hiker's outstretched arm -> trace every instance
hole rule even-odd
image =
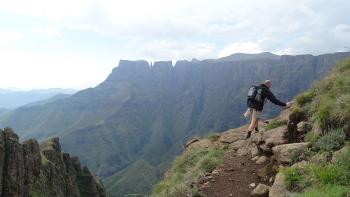
[[[287,106],[285,105],[287,104],[277,99],[271,91],[268,91],[266,96],[268,97],[266,98],[276,105],[278,105],[283,107]]]

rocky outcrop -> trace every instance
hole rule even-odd
[[[35,196],[44,197],[48,196],[67,197],[76,197],[80,196],[89,197],[99,197],[106,196],[104,188],[100,181],[94,177],[86,167],[82,168],[77,157],[70,157],[69,154],[61,152],[61,147],[58,138],[52,138],[39,145],[36,140],[30,139],[20,143],[17,136],[10,128],[6,128],[0,131],[0,196],[9,197],[20,197]]]
[[[286,144],[277,146],[272,149],[275,156],[276,156],[276,160],[280,163],[284,164],[288,164],[292,163],[293,159],[293,157],[306,151],[309,145],[309,143],[305,143],[298,143]]]
[[[285,185],[285,177],[282,172],[280,172],[276,175],[274,183],[270,188],[269,191],[269,197],[288,197],[290,192],[289,193]]]
[[[267,197],[269,193],[269,189],[270,187],[266,185],[262,184],[260,184],[252,191],[251,195],[255,197]]]

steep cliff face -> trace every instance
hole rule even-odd
[[[56,197],[99,197],[106,196],[104,188],[99,180],[94,178],[86,167],[82,168],[77,157],[72,157],[67,153],[62,153],[58,138],[52,138],[39,145],[37,141],[32,139],[20,143],[17,136],[10,128],[6,128],[0,131],[0,196],[9,197],[23,197],[27,196],[40,197],[58,196]]]

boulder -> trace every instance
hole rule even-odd
[[[312,156],[309,161],[313,163],[315,163],[328,162],[331,158],[332,160],[332,156],[330,152],[320,152],[322,153],[318,153]]]
[[[280,163],[284,164],[288,164],[292,163],[292,159],[295,154],[303,153],[304,152],[308,149],[309,145],[309,143],[294,143],[290,144],[287,144],[276,146],[272,148],[273,153],[276,157],[276,160]]]
[[[297,126],[297,131],[300,133],[304,134],[311,130],[312,128],[312,124],[310,122],[304,121],[302,121],[298,123]]]
[[[285,135],[287,131],[287,126],[285,125],[278,127],[265,132],[263,137],[265,140],[265,142],[266,146],[271,148],[271,147],[287,143],[288,142],[286,138],[285,139]]]
[[[226,143],[230,144],[238,140],[243,139],[246,135],[247,126],[244,126],[236,129],[232,129],[222,133],[220,136],[219,141],[222,143]]]
[[[267,197],[269,193],[269,189],[270,187],[266,185],[262,184],[258,184],[258,185],[251,193],[252,196],[257,197]]]
[[[347,146],[343,147],[343,148],[339,150],[334,152],[331,160],[332,163],[337,163],[338,161],[339,156],[343,154],[347,151],[349,151],[350,147],[348,146]]]
[[[280,172],[276,175],[274,183],[270,188],[269,191],[269,197],[286,197],[290,196],[290,192],[287,189],[284,182],[285,180],[285,176]]]
[[[229,149],[236,150],[237,150],[242,147],[245,143],[245,140],[240,140],[236,141],[232,143],[229,145]]]
[[[258,156],[256,156],[251,159],[252,161],[256,161],[261,157]]]
[[[259,153],[259,151],[256,145],[254,143],[251,148],[251,156],[252,158],[258,155]]]
[[[188,140],[185,145],[185,149],[186,148],[195,142],[199,141],[199,139],[197,138],[193,138],[189,140]]]
[[[259,147],[263,152],[268,153],[272,153],[272,150],[270,146],[269,148],[266,144],[263,144],[259,145]]]
[[[199,148],[206,148],[213,147],[213,143],[208,139],[201,139],[203,140],[196,141],[192,143],[186,147],[186,150],[191,150]]]
[[[265,180],[269,180],[269,177],[274,177],[276,173],[277,170],[275,165],[274,164],[273,160],[275,159],[271,158],[270,157],[270,162],[265,165],[265,166],[261,168],[257,171],[257,175],[262,179]]]
[[[248,155],[250,152],[250,151],[249,147],[243,147],[239,149],[238,148],[237,155],[237,156],[241,156],[240,157]]]
[[[251,143],[260,144],[264,142],[263,132],[261,132],[257,133],[253,132],[251,137],[250,140]]]
[[[292,112],[292,109],[290,108],[287,109],[282,111],[280,114],[278,118],[282,121],[289,121],[289,117]]]
[[[263,155],[264,156],[259,157],[259,158],[256,162],[256,164],[260,165],[266,163],[268,161],[268,157],[267,157]]]

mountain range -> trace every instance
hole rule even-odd
[[[326,75],[337,61],[350,57],[350,53],[344,53],[318,55],[300,55],[294,56],[286,55],[280,56],[269,53],[255,54],[235,54],[224,58],[216,59],[184,61],[178,61],[173,66],[171,61],[161,61],[150,64],[144,60],[135,61],[121,60],[119,64],[105,80],[97,86],[80,91],[70,96],[59,98],[46,102],[20,107],[0,117],[0,126],[9,126],[13,128],[24,138],[34,137],[44,139],[54,136],[60,137],[63,149],[79,157],[83,164],[87,165],[93,173],[102,177],[110,196],[122,196],[126,194],[144,194],[149,192],[154,184],[161,178],[164,171],[168,169],[174,157],[182,152],[184,142],[189,138],[195,136],[205,136],[213,132],[222,132],[248,122],[238,114],[244,113],[246,106],[246,92],[251,85],[260,83],[267,79],[273,80],[272,92],[283,101],[288,101],[296,95],[310,87],[312,83]],[[278,107],[268,106],[264,112],[264,118],[275,116],[279,111]]]
[[[54,97],[58,95],[70,95],[76,92],[77,92],[77,90],[69,89],[52,88],[48,89],[37,89],[29,90],[7,89],[0,89],[0,108],[12,109],[15,108],[28,104],[33,103],[40,101],[50,99],[48,98]]]

